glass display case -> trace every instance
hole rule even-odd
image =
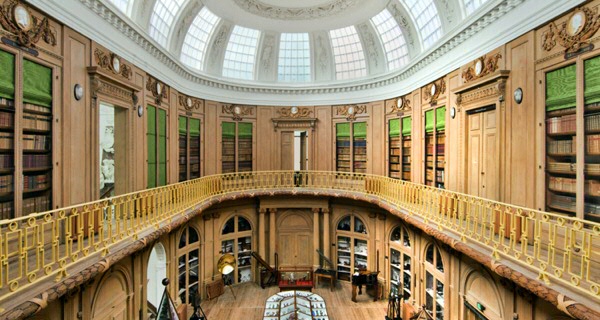
[[[305,291],[285,291],[276,294],[267,299],[263,320],[304,320],[329,320],[324,300],[321,296]]]

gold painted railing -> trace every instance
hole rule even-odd
[[[600,224],[554,214],[519,207],[417,184],[372,175],[332,172],[303,172],[275,171],[217,175],[55,210],[10,220],[0,221],[0,309],[10,297],[48,278],[59,281],[74,271],[96,262],[104,255],[153,231],[211,197],[237,191],[290,189],[299,188],[310,190],[328,189],[348,191],[374,196],[408,212],[412,216],[421,218],[425,223],[433,223],[442,231],[455,234],[462,242],[475,244],[490,250],[493,258],[519,264],[534,272],[547,284],[558,284],[600,301]]]

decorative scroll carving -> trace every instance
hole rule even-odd
[[[189,96],[183,95],[180,94],[178,99],[179,103],[180,106],[184,107],[184,109],[188,111],[192,111],[194,109],[199,110],[203,104],[203,100],[195,98]]]
[[[281,118],[279,119],[272,119],[274,126],[274,131],[277,131],[278,129],[299,130],[310,128],[313,132],[316,126],[317,118]]]
[[[281,108],[276,112],[283,118],[306,118],[310,116],[313,112],[313,111],[308,108],[304,107],[291,107],[287,108]]]
[[[347,120],[352,121],[356,120],[356,115],[363,114],[367,113],[366,112],[366,105],[364,105],[352,104],[354,105],[338,106],[336,110],[337,111],[337,115],[341,115],[346,116]]]
[[[436,104],[438,99],[441,94],[445,93],[446,89],[446,84],[444,79],[443,78],[439,80],[426,86],[424,91],[424,96],[425,100],[429,102],[431,104]]]
[[[355,0],[331,0],[330,2],[308,7],[300,7],[292,8],[276,6],[270,4],[259,0],[234,0],[239,7],[253,14],[272,19],[287,20],[300,20],[315,19],[324,17],[334,15],[357,5],[361,1]]]
[[[401,96],[403,97],[399,97],[396,101],[391,107],[392,108],[388,114],[400,113],[411,109],[411,103],[407,96]]]
[[[153,96],[155,99],[155,104],[160,105],[163,99],[168,99],[168,93],[167,86],[158,80],[150,76],[148,76],[148,80],[146,84],[146,89],[151,92]]]
[[[95,51],[95,57],[97,65],[104,69],[108,70],[125,78],[129,80],[131,79],[133,72],[131,67],[123,62],[123,60],[117,55],[113,53],[108,54],[101,50],[97,48]]]
[[[554,22],[549,23],[549,30],[542,34],[542,46],[544,50],[549,51],[553,49],[556,44],[555,35],[557,35],[559,44],[566,49],[564,54],[571,54],[585,48],[584,45],[588,43],[589,39],[600,29],[600,18],[597,8],[590,9],[585,6],[574,11],[566,21],[562,23],[558,28]]]
[[[222,112],[226,114],[231,114],[234,121],[240,121],[242,120],[242,116],[251,115],[253,114],[253,108],[248,106],[243,106],[231,104],[229,105],[223,105],[222,108]]]
[[[502,58],[502,56],[500,53],[496,53],[496,54],[490,57],[483,56],[475,61],[473,65],[465,70],[462,74],[463,79],[465,83],[469,82],[487,75],[494,72],[498,69],[498,60]]]
[[[17,0],[8,0],[0,8],[0,25],[14,36],[16,42],[20,45],[26,47],[35,48],[37,43],[41,38],[48,44],[52,46],[57,46],[56,31],[51,28],[47,16],[40,21],[36,16],[32,15],[28,7]]]

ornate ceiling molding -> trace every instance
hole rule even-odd
[[[163,48],[159,48],[145,33],[140,31],[130,20],[114,12],[99,0],[72,0],[79,2],[107,22],[112,24],[114,28],[155,58],[158,62],[162,63],[161,68],[168,68],[182,79],[191,82],[186,86],[198,85],[207,87],[197,92],[210,92],[211,88],[229,92],[227,96],[217,97],[218,94],[208,94],[214,99],[233,102],[239,99],[231,98],[233,92],[244,93],[240,101],[253,100],[251,99],[242,99],[249,94],[286,96],[299,95],[338,95],[353,91],[367,91],[386,88],[409,78],[469,39],[524,2],[526,0],[503,0],[488,12],[484,14],[467,27],[457,33],[454,37],[444,38],[438,47],[421,56],[417,60],[412,62],[404,69],[367,80],[361,79],[354,81],[324,85],[314,84],[298,87],[292,87],[282,84],[241,83],[218,79],[196,73],[185,67]],[[55,14],[59,17],[68,16],[72,22],[73,17],[69,16],[56,7],[58,0],[47,1],[31,0],[44,10]],[[93,33],[93,28],[86,23],[82,23],[78,27],[87,28]],[[104,39],[102,35],[98,35],[98,39]],[[547,8],[546,14],[552,9]],[[148,71],[157,70],[155,67]],[[135,59],[131,59],[135,64]],[[390,94],[388,98],[394,96]],[[282,100],[277,100],[289,104]]]
[[[332,0],[327,3],[315,6],[294,8],[275,6],[259,0],[234,0],[237,5],[246,11],[256,15],[271,19],[286,20],[305,20],[316,19],[335,15],[355,6],[362,1],[358,0]]]

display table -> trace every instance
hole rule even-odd
[[[313,293],[304,291],[284,291],[276,294],[268,298],[265,307],[264,320],[329,320],[326,309],[326,305],[322,297]]]
[[[280,269],[278,276],[278,284],[280,291],[293,290],[299,290],[312,291],[313,285],[313,274],[312,270],[308,269]]]

